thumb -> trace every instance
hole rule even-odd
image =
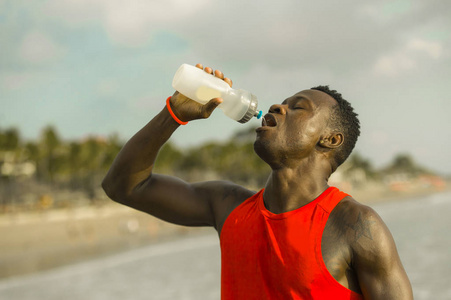
[[[204,118],[208,118],[214,110],[219,105],[223,102],[223,99],[221,98],[214,98],[212,99],[204,105],[202,107],[202,117]]]

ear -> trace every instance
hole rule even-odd
[[[319,140],[318,145],[323,148],[334,149],[338,148],[339,147],[343,144],[344,140],[344,137],[342,133],[333,133],[333,134],[323,137]]]

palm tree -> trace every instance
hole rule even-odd
[[[41,142],[41,146],[43,149],[44,156],[43,158],[44,160],[45,170],[49,179],[51,183],[53,183],[57,167],[56,154],[57,149],[61,143],[57,133],[53,126],[48,126],[42,131]]]

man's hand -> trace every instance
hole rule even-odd
[[[170,105],[175,114],[180,120],[185,121],[190,121],[198,119],[203,119],[208,118],[216,107],[224,101],[220,98],[214,98],[204,105],[200,104],[193,100],[192,100],[176,91],[173,95],[170,101]],[[202,63],[195,66],[202,69],[206,72],[215,76],[223,80],[232,86],[232,82],[229,78],[225,78],[223,73],[218,70],[214,71],[210,68],[206,66],[204,70]]]

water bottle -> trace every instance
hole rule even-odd
[[[189,98],[201,104],[206,104],[210,99],[219,97],[224,100],[218,107],[223,110],[224,114],[233,119],[241,123],[246,123],[254,116],[259,119],[263,112],[257,110],[258,101],[256,96],[247,91],[240,89],[233,89],[224,81],[194,66],[186,64],[182,64],[176,72],[173,79],[172,87],[180,93]]]

